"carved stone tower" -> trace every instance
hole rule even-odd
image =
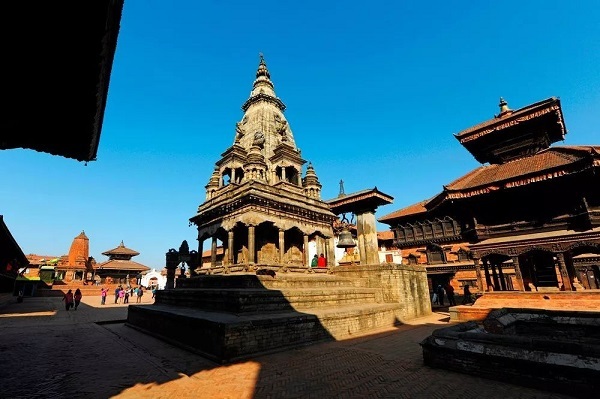
[[[317,241],[319,246],[332,255],[327,257],[332,260],[334,246],[332,224],[336,217],[330,210],[329,205],[320,199],[321,185],[311,163],[307,168],[306,177],[302,178],[302,168],[306,161],[302,159],[290,126],[284,115],[285,105],[276,95],[265,60],[261,55],[252,90],[248,99],[242,106],[244,113],[242,120],[236,123],[233,144],[221,154],[206,186],[205,202],[199,206],[197,214],[189,220],[198,227],[199,253],[201,253],[204,240],[211,238],[211,266],[229,271],[233,265],[250,264],[281,265],[288,267],[308,267],[308,243],[313,240]],[[222,242],[224,250],[223,264],[217,265],[216,256],[218,241]]]

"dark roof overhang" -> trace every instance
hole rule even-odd
[[[5,61],[4,66],[2,90],[5,99],[1,126],[0,149],[29,149],[87,162],[96,159],[107,99],[109,83],[118,36],[124,0],[96,0],[98,1],[43,2],[14,1],[5,3],[2,10],[8,22],[3,25],[3,37],[7,38],[3,53]]]

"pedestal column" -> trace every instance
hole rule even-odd
[[[505,281],[504,274],[502,268],[502,264],[500,263],[497,264],[498,270],[498,274],[500,285],[502,290],[505,291],[507,290],[506,279]]]
[[[522,275],[520,267],[519,260],[518,256],[513,256],[512,259],[516,278],[519,285],[518,289],[521,291],[525,291],[525,286]]]
[[[488,263],[490,267],[492,272],[493,284],[493,290],[496,291],[500,291],[498,276],[496,270],[496,266],[490,262],[488,260]]]
[[[309,238],[307,234],[303,234],[303,248],[304,264],[309,268],[311,267],[310,263],[312,259],[309,259]]]
[[[486,284],[486,291],[488,291],[490,290],[490,286],[492,286],[492,283],[490,275],[489,266],[489,262],[486,258],[483,262],[485,276]]]
[[[255,226],[250,225],[249,227],[248,225],[248,249],[249,253],[248,260],[249,263],[255,263]]]
[[[217,248],[217,237],[215,236],[212,237],[211,248],[211,267],[215,267],[216,266]]]
[[[573,291],[573,286],[570,279],[566,266],[564,254],[562,253],[557,253],[557,260],[559,265],[560,273],[562,278],[565,291]]]
[[[474,258],[474,263],[477,281],[477,284],[479,292],[483,292],[483,282],[481,272],[481,268],[478,257],[475,260]]]
[[[378,243],[377,236],[376,221],[374,211],[369,210],[357,214],[357,222],[359,241],[361,236],[362,238],[364,249],[364,256],[361,250],[361,264],[363,264],[363,258],[365,263],[370,265],[375,264],[379,264]]]
[[[279,255],[280,263],[283,264],[284,260],[285,248],[284,233],[285,233],[283,229],[280,229],[279,232]]]
[[[234,263],[234,234],[233,230],[229,230],[231,231],[228,231],[228,249],[227,264],[229,265],[233,265]]]
[[[335,266],[335,243],[333,238],[334,237],[326,239],[327,256],[326,254],[327,260],[327,267],[331,268]]]

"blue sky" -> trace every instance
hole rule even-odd
[[[164,266],[165,253],[187,239],[193,250],[197,245],[195,229],[187,224],[205,197],[204,188],[221,153],[233,143],[236,123],[243,115],[240,107],[249,96],[260,53],[264,54],[277,94],[287,106],[286,115],[304,159],[312,162],[323,186],[323,199],[336,197],[343,178],[346,193],[374,187],[394,197],[394,203],[378,209],[376,218],[437,194],[443,186],[479,165],[452,135],[497,114],[500,95],[515,109],[552,96],[560,97],[568,133],[564,145],[600,144],[596,121],[600,107],[600,4],[595,1],[505,1],[501,2],[373,1],[189,1],[125,0],[97,160],[86,165],[74,160],[23,149],[0,151],[0,168],[4,171],[1,189],[0,214],[25,253],[58,256],[68,253],[72,240],[83,230],[90,239],[90,254],[100,262],[108,259],[100,254],[123,243],[141,254],[133,259],[158,270]]]

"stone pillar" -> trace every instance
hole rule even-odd
[[[235,177],[236,173],[235,172],[235,167],[232,167],[231,172],[231,177],[230,184],[236,182]]]
[[[216,266],[217,248],[217,237],[215,236],[212,237],[211,248],[211,267],[215,267]]]
[[[502,291],[506,291],[507,289],[506,280],[505,280],[502,268],[502,264],[500,263],[497,264],[498,269],[498,273],[500,284]]]
[[[319,256],[321,253],[324,254],[326,253],[325,239],[323,237],[319,236],[317,236],[316,239],[316,243],[317,255]]]
[[[363,237],[364,255],[361,254],[361,265],[365,259],[365,264],[376,265],[380,264],[378,252],[378,246],[376,222],[374,211],[369,210],[357,214],[357,226],[358,230],[357,233],[359,237],[359,243],[361,235]]]
[[[284,234],[286,232],[282,229],[280,229],[279,232],[279,260],[280,264],[283,264],[284,260],[285,248]]]
[[[486,282],[486,291],[489,291],[492,284],[492,283],[488,266],[489,266],[489,262],[486,258],[483,262],[485,276]]]
[[[559,265],[561,276],[562,278],[565,291],[573,291],[573,286],[567,271],[565,260],[564,253],[557,253],[557,260]]]
[[[175,276],[177,267],[179,263],[179,254],[176,250],[172,249],[166,253],[166,262],[167,276],[165,288],[167,289],[171,289],[175,288]]]
[[[481,269],[478,258],[475,258],[474,260],[475,272],[476,272],[477,284],[479,292],[483,292],[483,282],[481,274]]]
[[[256,263],[255,256],[256,251],[255,246],[255,226],[250,225],[249,227],[248,225],[248,253],[249,251],[248,262],[251,263]]]
[[[309,268],[311,267],[310,262],[311,264],[311,260],[309,257],[309,251],[308,253],[309,247],[309,238],[307,234],[303,234],[303,253],[305,265]]]
[[[331,268],[335,266],[335,241],[333,237],[326,239],[327,256],[327,267]]]
[[[197,264],[196,268],[202,268],[203,266],[203,249],[204,239],[201,239],[199,236],[198,241],[198,257]]]
[[[231,231],[228,231],[228,247],[227,264],[229,265],[233,265],[234,263],[234,234],[233,230],[229,230]]]
[[[496,266],[490,262],[488,261],[489,264],[492,272],[493,283],[493,287],[494,291],[500,291],[498,276],[496,270]]]
[[[363,219],[357,215],[357,221],[356,225],[357,233],[357,244],[359,253],[360,261],[360,265],[366,265],[367,263],[366,252],[365,237],[363,233],[363,224],[362,226]]]
[[[515,272],[515,274],[518,284],[519,285],[518,290],[523,291],[525,291],[525,286],[522,275],[519,262],[518,256],[513,256],[512,259]]]

